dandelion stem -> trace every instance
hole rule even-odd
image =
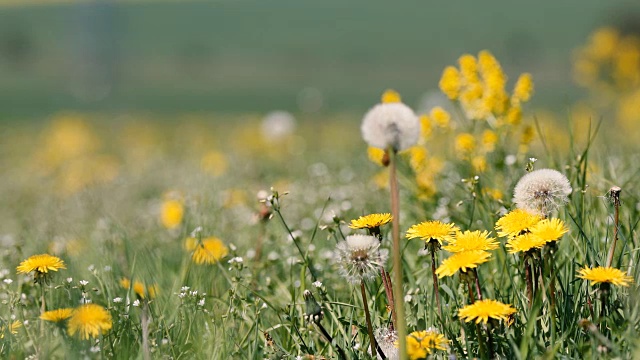
[[[374,337],[370,314],[369,312],[365,286],[364,281],[361,281],[360,288],[361,288],[361,292],[365,314],[366,321],[368,334],[370,339],[370,346],[372,355],[376,354],[377,344]]]
[[[552,345],[555,341],[556,327],[556,305],[555,282],[554,253],[555,251],[555,243],[551,243],[549,246],[548,253],[547,261],[548,261],[550,281],[549,285],[550,301],[550,309],[551,331],[551,339]]]
[[[394,299],[403,299],[403,285],[402,281],[403,276],[401,255],[399,229],[400,214],[399,213],[399,192],[396,172],[397,172],[397,155],[394,149],[390,148],[388,152],[390,156],[390,165],[389,163],[390,179],[391,209],[393,218],[392,223],[393,253],[394,285],[393,283],[394,295]],[[404,360],[407,359],[406,348],[406,340],[407,332],[406,327],[404,307],[401,301],[395,309],[396,313],[396,324],[399,340],[399,349],[400,359]]]
[[[143,360],[150,360],[149,333],[149,307],[147,299],[143,299],[143,305],[141,315],[141,324],[142,338]]]
[[[523,262],[525,270],[525,274],[527,290],[527,296],[529,304],[529,307],[532,308],[533,304],[533,285],[532,281],[531,262],[531,256],[526,254]]]
[[[395,329],[397,320],[395,308],[395,301],[393,296],[393,292],[392,283],[389,273],[383,268],[381,268],[381,275],[387,298],[388,306],[391,311],[392,319],[392,323],[393,329]]]
[[[332,337],[326,330],[323,325],[319,322],[314,322],[317,327],[321,333],[328,343],[334,345],[338,354],[339,359],[344,360],[348,360],[344,351],[339,345],[335,344]]]
[[[478,300],[482,300],[483,298],[480,286],[479,279],[477,271],[477,269],[473,269],[474,276],[475,280],[475,285],[477,293],[477,298]]]
[[[614,185],[609,192],[609,196],[613,202],[614,206],[614,235],[612,244],[610,248],[606,265],[607,267],[611,267],[619,234],[619,208],[621,204],[620,199],[621,188]]]
[[[486,353],[487,355],[486,348],[484,342],[484,337],[483,339],[481,328],[479,323],[475,324],[477,338],[480,351],[482,358],[486,358]],[[470,274],[466,274],[466,281],[468,288],[470,302],[472,305],[476,301],[474,292],[473,287],[472,281],[469,277]]]
[[[434,290],[438,312],[438,314],[442,319],[442,311],[440,302],[439,291],[438,278],[436,274],[435,246],[430,246],[431,260],[432,274]]]

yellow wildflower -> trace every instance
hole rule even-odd
[[[406,238],[411,239],[419,238],[427,242],[434,240],[439,242],[441,245],[444,241],[451,242],[453,239],[453,235],[460,229],[452,223],[443,223],[439,221],[424,221],[409,228],[406,233]]]
[[[481,155],[477,156],[476,156],[471,160],[471,164],[473,168],[476,173],[482,173],[486,171],[487,165],[486,157]]]
[[[474,151],[476,146],[476,141],[473,135],[469,133],[461,133],[456,136],[455,141],[455,150],[459,157],[463,158],[467,157],[470,153]]]
[[[528,101],[531,97],[534,91],[534,84],[530,73],[522,73],[518,79],[514,87],[512,100],[513,99],[515,104],[519,104],[520,102],[524,102]]]
[[[457,253],[467,251],[481,250],[485,251],[497,249],[499,245],[495,238],[490,237],[489,231],[470,231],[468,230],[463,232],[457,231],[451,242],[442,248],[453,253]]]
[[[99,305],[91,303],[88,303],[80,306],[73,311],[68,323],[67,327],[69,335],[73,336],[77,333],[80,338],[84,340],[97,337],[101,334],[105,333],[112,328],[112,321],[110,313],[103,307]]]
[[[450,123],[451,117],[449,113],[441,107],[437,106],[431,110],[430,114],[430,118],[434,120],[437,125],[437,126],[441,128],[446,129],[450,127]]]
[[[384,103],[399,103],[401,102],[401,98],[400,94],[396,91],[392,89],[389,89],[385,91],[381,97],[381,102]]]
[[[509,253],[525,252],[529,251],[533,249],[539,249],[543,247],[547,242],[538,237],[534,236],[530,233],[526,233],[511,238],[507,241],[506,246]]]
[[[413,332],[406,337],[406,348],[409,359],[414,360],[428,358],[426,357],[435,350],[446,350],[447,340],[442,334],[432,330],[425,331],[417,331]]]
[[[498,141],[498,136],[494,131],[487,129],[482,134],[482,139],[483,151],[489,153],[489,152],[493,152],[495,150],[495,146]]]
[[[522,115],[522,111],[520,107],[518,106],[511,106],[507,112],[506,117],[507,123],[511,125],[518,125],[521,123]]]
[[[215,237],[208,237],[199,242],[194,238],[188,237],[185,243],[185,249],[192,252],[192,260],[197,264],[214,264],[224,257],[228,254],[228,249],[221,240]]]
[[[543,219],[539,214],[534,214],[522,209],[516,209],[501,217],[496,223],[495,227],[498,232],[498,236],[512,238],[527,232],[535,225]]]
[[[60,258],[46,254],[41,254],[39,255],[34,255],[23,261],[20,264],[17,268],[17,273],[27,274],[33,272],[35,280],[39,281],[46,276],[49,275],[49,271],[57,271],[60,269],[66,269],[64,262]]]
[[[47,321],[54,322],[61,322],[71,317],[73,310],[74,309],[68,308],[59,308],[61,309],[52,310],[44,312],[40,317],[40,319]]]
[[[161,209],[161,214],[160,219],[163,226],[168,229],[174,229],[178,227],[182,222],[183,217],[184,213],[184,207],[182,202],[178,200],[172,199],[163,202]]]
[[[618,269],[609,267],[597,267],[592,269],[587,267],[579,270],[579,274],[578,277],[587,280],[591,281],[591,285],[595,285],[599,283],[607,283],[612,284],[617,286],[621,286],[628,287],[630,283],[633,283],[633,278],[627,275],[623,272]]]
[[[458,316],[466,322],[469,322],[475,320],[476,323],[484,322],[486,324],[490,318],[498,320],[508,320],[512,314],[516,313],[516,309],[511,306],[495,300],[488,299],[484,300],[480,300],[459,310]]]
[[[430,118],[426,115],[422,115],[421,117],[420,115],[421,129],[421,138],[423,141],[429,139],[432,133],[432,123]]]
[[[461,84],[460,74],[457,69],[453,66],[447,66],[444,70],[440,79],[439,86],[441,90],[449,99],[454,100],[458,98],[460,92]]]
[[[440,279],[445,276],[452,276],[458,271],[466,272],[467,270],[475,268],[479,265],[486,262],[491,258],[490,252],[479,250],[469,251],[459,252],[444,260],[440,266],[436,269],[436,273]]]
[[[351,220],[349,227],[353,229],[368,229],[377,228],[388,223],[392,221],[393,217],[390,213],[375,213],[377,214],[372,214],[361,216],[357,219]]]
[[[465,81],[466,85],[478,82],[479,81],[478,76],[478,65],[476,59],[473,55],[467,54],[463,54],[458,60],[460,68],[460,72]]]
[[[542,220],[535,225],[530,229],[532,235],[541,239],[548,243],[559,240],[563,235],[569,231],[565,224],[562,220],[555,218],[550,219],[546,219]]]
[[[378,148],[369,146],[367,149],[367,152],[369,160],[380,166],[384,166],[388,165],[389,160],[385,150],[383,149]],[[386,159],[386,165],[385,162],[385,157]]]
[[[408,149],[410,159],[410,165],[413,170],[417,172],[421,171],[426,167],[427,163],[426,158],[427,160],[427,149],[422,146],[414,146]]]
[[[8,329],[4,326],[0,327],[0,339],[4,339],[5,335],[5,332],[8,330],[9,333],[14,335],[18,333],[18,328],[22,327],[22,323],[20,321],[16,320],[15,321],[10,324],[9,323]]]

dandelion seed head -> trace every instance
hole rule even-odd
[[[380,267],[384,266],[388,256],[386,249],[380,249],[380,243],[376,236],[362,235],[350,235],[336,246],[337,263],[339,267],[340,274],[352,284],[356,284],[361,281],[371,279],[378,275]]]
[[[561,173],[552,169],[539,169],[531,172],[522,177],[518,182],[514,190],[514,201],[518,208],[526,210],[540,215],[546,217],[551,213],[568,202],[568,197],[571,193],[572,189],[568,179]]]
[[[362,122],[361,129],[363,138],[370,146],[381,149],[386,149],[390,147],[397,151],[406,150],[417,143],[421,132],[419,119],[412,109],[399,101],[399,95],[397,99],[385,94],[382,100],[398,100],[396,101],[384,102],[376,105],[367,112],[364,117]]]
[[[376,329],[375,336],[376,341],[382,350],[388,360],[395,360],[399,359],[399,351],[395,344],[398,340],[398,336],[396,331],[385,328]],[[376,358],[381,359],[379,353]]]

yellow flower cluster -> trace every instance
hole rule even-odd
[[[516,209],[506,214],[497,221],[495,227],[500,237],[506,237],[508,240],[506,244],[509,253],[525,252],[541,248],[548,243],[558,241],[562,236],[568,232],[568,229],[563,221],[557,218],[543,219],[540,215],[534,214],[522,209]]]
[[[406,345],[407,356],[412,360],[423,359],[436,350],[446,350],[447,340],[444,335],[432,330],[427,330],[425,331],[417,331],[413,332],[406,337]]]

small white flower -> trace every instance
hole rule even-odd
[[[405,294],[404,301],[404,302],[408,303],[412,301],[412,296],[411,294],[407,294],[406,296]]]
[[[7,284],[11,284],[13,281],[12,279],[6,278],[8,279],[4,279],[3,282]]]
[[[11,314],[10,318],[11,320],[15,320],[16,319],[16,315],[15,314]]]
[[[27,326],[29,324],[29,320],[24,320],[23,323],[24,326]]]
[[[263,302],[261,308],[261,309],[265,309],[268,308],[267,304]]]
[[[132,305],[135,307],[138,307],[140,304],[140,302],[137,298],[133,303]]]
[[[323,285],[322,282],[318,281],[316,281],[312,283],[313,286],[317,288],[323,287],[321,286]]]
[[[184,292],[182,292],[177,295],[179,296],[177,297],[182,298],[186,297],[186,293]]]
[[[89,272],[93,272],[95,270],[95,266],[96,265],[92,264],[88,266],[88,270]]]
[[[205,302],[205,299],[203,298],[198,302],[198,306],[204,306]]]
[[[189,290],[191,288],[188,286],[183,286],[181,289],[182,292],[185,292]]]
[[[531,172],[522,177],[518,182],[514,190],[514,196],[513,200],[519,208],[544,216],[548,216],[554,211],[568,202],[568,196],[572,191],[570,183],[566,176],[556,170],[548,169],[539,169]]]
[[[67,283],[72,283],[73,282],[73,278],[69,277],[67,278],[66,279]]]
[[[262,135],[264,139],[270,142],[276,142],[285,138],[294,132],[296,125],[296,120],[291,113],[284,111],[274,111],[269,113],[263,118],[261,126]]]
[[[80,283],[79,284],[83,286],[86,286],[89,282],[90,281],[82,280],[78,282]]]
[[[192,291],[190,293],[191,296],[196,296],[198,293],[198,291],[196,290]]]
[[[361,130],[363,138],[370,146],[382,149],[386,149],[390,147],[397,151],[405,150],[417,143],[420,135],[420,121],[411,108],[402,103],[383,103],[376,105],[368,111],[364,118],[361,126]]]
[[[169,343],[169,339],[165,338],[163,338],[161,342],[163,346],[164,345],[167,345]]]
[[[230,264],[239,263],[243,263],[243,258],[241,257],[235,257],[231,259],[227,262]]]
[[[116,303],[121,303],[123,299],[121,297],[117,297],[113,299],[113,302]]]
[[[194,238],[196,237],[198,233],[199,233],[204,229],[200,226],[196,227],[190,234],[190,237]]]
[[[90,348],[90,352],[95,353],[100,352],[100,347],[98,346],[94,346]]]
[[[515,155],[511,154],[505,157],[505,163],[507,166],[511,166],[515,164],[517,160],[517,158]]]
[[[110,272],[112,269],[112,267],[108,265],[104,266],[103,270],[106,272]]]

